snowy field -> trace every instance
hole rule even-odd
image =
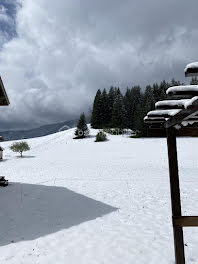
[[[9,150],[10,142],[5,142],[1,144],[4,148],[4,161],[0,162],[1,172],[11,183],[8,187],[0,189],[0,264],[112,264],[174,264],[174,258],[169,185],[166,139],[131,139],[121,136],[108,136],[110,141],[95,143],[93,135],[98,131],[91,130],[92,137],[81,140],[72,140],[74,129],[62,132],[44,137],[27,140],[32,150],[26,153],[24,158],[19,158]],[[183,215],[198,215],[198,138],[179,138],[178,143]],[[186,258],[188,263],[198,263],[198,228],[184,228]]]

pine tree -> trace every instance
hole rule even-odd
[[[116,95],[116,94],[115,90],[113,86],[111,86],[108,94],[108,110],[109,108],[108,122],[107,122],[109,127],[113,126],[112,125],[112,115],[114,102]]]
[[[171,86],[177,86],[181,85],[181,82],[179,81],[177,81],[173,78],[171,81],[170,87]]]
[[[134,86],[133,88],[132,86],[131,93],[131,101],[132,107],[131,118],[130,122],[131,126],[130,128],[133,130],[135,129],[134,127],[134,123],[135,113],[138,106],[140,102],[141,98],[141,90],[140,86]]]
[[[117,128],[122,130],[122,129],[126,128],[126,111],[124,107],[123,98],[121,94],[117,94],[117,95],[114,102],[112,114],[112,127]]]
[[[144,108],[145,112],[150,112],[148,111],[154,110],[155,106],[155,102],[152,88],[149,84],[147,87],[146,85],[146,87],[143,98],[144,104]]]
[[[75,134],[76,138],[86,138],[84,137],[88,136],[89,132],[89,130],[87,126],[86,121],[85,115],[83,112],[80,116],[79,120],[77,124],[77,129],[75,130]]]
[[[160,100],[163,100],[167,98],[166,91],[169,87],[169,83],[168,85],[165,80],[161,82],[159,87],[160,93],[159,98],[160,96]]]
[[[102,102],[101,116],[102,118],[101,122],[102,128],[107,128],[109,124],[109,118],[110,120],[109,113],[108,97],[106,90],[107,89],[104,89],[101,96]]]
[[[97,92],[94,100],[92,113],[91,118],[91,126],[94,128],[101,128],[102,126],[102,110],[103,106],[102,101],[102,95],[100,90],[100,88]]]
[[[123,98],[124,105],[126,112],[126,126],[127,128],[131,128],[132,110],[133,112],[133,102],[131,94],[131,90],[127,87],[126,93],[125,94]]]
[[[198,85],[198,81],[197,77],[192,77],[190,84],[193,85]]]
[[[144,96],[141,94],[139,103],[136,108],[135,110],[134,117],[133,129],[138,132],[139,135],[141,136],[145,136],[147,133],[147,127],[144,123],[144,118],[147,112],[146,111],[144,104]]]

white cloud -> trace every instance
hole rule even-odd
[[[1,119],[5,124],[23,126],[34,126],[38,124],[63,121],[76,116],[82,111],[86,111],[91,105],[95,91],[99,88],[109,87],[111,84],[120,86],[125,85],[143,84],[158,81],[164,78],[182,78],[185,63],[195,59],[198,33],[192,18],[196,10],[195,6],[190,8],[188,4],[183,1],[179,0],[174,3],[170,0],[161,2],[157,0],[147,1],[125,1],[111,0],[107,1],[79,0],[72,1],[66,0],[53,1],[43,0],[36,0],[32,1],[20,0],[21,8],[17,11],[16,24],[17,36],[5,44],[0,53],[0,72],[11,102],[10,106],[2,109]],[[178,14],[178,2],[185,13],[185,18]]]

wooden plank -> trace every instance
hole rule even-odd
[[[174,217],[173,218],[173,225],[176,227],[194,227],[198,226],[198,216],[179,216],[181,217],[176,216]]]
[[[167,130],[167,135],[168,157],[169,165],[170,185],[171,199],[172,215],[173,217],[177,216],[181,216],[181,210],[180,191],[179,182],[178,167],[177,152],[176,135],[175,130],[174,128],[170,128],[168,129]],[[176,264],[185,264],[184,239],[183,241],[183,231],[182,227],[173,226],[174,239],[175,255]]]

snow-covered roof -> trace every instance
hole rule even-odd
[[[198,85],[182,85],[180,86],[174,86],[167,89],[166,94],[170,96],[176,96],[192,98],[192,97],[197,95],[198,97]]]
[[[196,76],[198,76],[198,62],[194,62],[189,64],[185,67],[184,71],[185,73],[186,78],[187,77]]]
[[[147,115],[144,119],[145,123],[161,123],[167,121],[172,117],[178,114],[182,111],[180,116],[182,120],[183,121],[189,121],[191,123],[198,122],[198,96],[194,96],[192,99],[172,100],[170,100],[160,101],[155,104],[156,108],[156,110],[151,111],[147,113]]]
[[[147,116],[150,117],[164,117],[164,118],[173,116],[180,112],[182,110],[180,109],[172,109],[174,110],[170,109],[172,110],[154,110],[147,113]]]
[[[146,116],[145,118],[144,116],[144,122],[147,123],[145,122],[154,123],[162,123],[166,121],[166,118],[162,117],[150,117]]]
[[[186,73],[187,69],[192,68],[190,69],[194,68],[198,68],[198,62],[195,62],[187,64],[187,66],[186,66],[184,71],[185,71]]]
[[[155,105],[155,110],[148,112],[146,117],[143,119],[147,123],[159,123],[165,121],[164,127],[168,128],[174,126],[180,126],[183,122],[186,124],[196,122],[198,121],[198,85],[181,85],[177,86],[174,86],[167,89],[166,94],[171,98],[168,100],[158,101]],[[196,63],[191,63],[186,66],[185,71],[186,76],[189,74],[196,72],[198,76],[198,62],[194,62]]]
[[[180,100],[169,100],[159,101],[155,104],[155,108],[158,109],[184,109],[186,104],[189,103],[190,99],[184,99]]]

